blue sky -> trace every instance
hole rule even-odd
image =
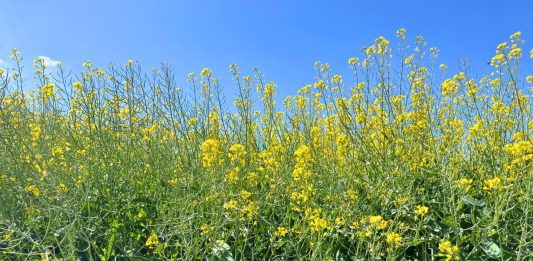
[[[86,1],[57,0],[41,1],[18,0],[14,1],[0,0],[0,59],[6,61],[12,48],[18,48],[30,67],[32,58],[43,56],[64,62],[75,72],[86,58],[101,66],[111,62],[124,63],[130,58],[139,61],[147,70],[165,60],[174,66],[180,86],[184,86],[187,73],[209,67],[221,79],[227,92],[234,90],[228,68],[229,64],[236,63],[246,75],[256,65],[263,71],[267,80],[276,82],[281,96],[294,94],[299,87],[314,81],[313,62],[318,61],[329,62],[334,71],[345,75],[348,71],[346,59],[360,54],[360,48],[369,45],[379,35],[394,39],[396,29],[405,27],[412,42],[415,35],[423,35],[430,46],[439,47],[442,61],[452,69],[457,69],[459,58],[468,57],[475,71],[482,73],[489,69],[486,63],[493,54],[497,44],[508,39],[511,33],[521,30],[526,41],[526,52],[530,50],[533,39],[533,1],[384,1],[276,1],[254,1],[250,0],[234,1],[102,1],[98,0]]]

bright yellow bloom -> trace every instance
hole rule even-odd
[[[440,254],[444,256],[446,261],[455,260],[460,260],[459,252],[459,248],[451,243],[450,241],[443,241],[445,242],[441,242],[439,245]]]
[[[459,181],[459,185],[463,188],[465,192],[468,192],[471,188],[473,181],[472,179],[463,178]]]
[[[496,55],[492,57],[491,61],[491,65],[493,65],[494,66],[499,64],[505,62],[505,58],[506,58],[505,54],[501,53],[500,53],[496,54]]]
[[[232,209],[236,208],[237,204],[237,201],[233,200],[231,200],[229,201],[224,203],[223,208],[226,209]]]
[[[386,242],[392,246],[392,247],[396,247],[400,245],[401,245],[403,238],[400,234],[393,232],[388,232],[386,235]]]
[[[518,31],[514,33],[510,36],[510,39],[515,39],[520,37],[521,35],[521,31]]]
[[[377,229],[378,230],[382,230],[386,228],[388,224],[388,220],[387,222],[381,215],[376,215],[378,216],[370,216],[369,218],[369,222],[370,226]]]
[[[198,118],[189,118],[188,121],[189,125],[193,126],[200,121],[199,120]]]
[[[212,74],[212,72],[209,68],[205,68],[203,69],[202,69],[200,74],[204,77],[205,77],[209,78]]]
[[[218,140],[214,139],[207,139],[200,147],[200,149],[203,155],[202,160],[203,167],[208,168],[212,167],[219,164],[223,162],[223,158],[222,157],[223,155],[221,143]]]
[[[349,58],[348,63],[348,64],[352,65],[356,65],[358,63],[359,59],[355,57],[351,57],[353,58]]]
[[[442,83],[441,87],[442,89],[442,94],[445,96],[449,96],[458,92],[458,83],[452,79],[447,79]]]
[[[305,145],[301,145],[294,153],[296,161],[292,176],[294,180],[298,181],[302,178],[306,179],[312,175],[312,173],[310,169],[314,161],[312,155],[311,149]]]
[[[34,185],[30,185],[26,186],[25,190],[29,193],[35,197],[39,197],[40,193],[40,191],[38,187]]]
[[[154,248],[158,245],[159,245],[159,240],[157,235],[155,231],[153,231],[146,241],[145,246],[149,248],[149,249],[153,249]]]
[[[324,229],[328,229],[329,227],[327,220],[321,217],[321,210],[319,209],[315,209],[314,211],[313,209],[313,213],[309,218],[310,222],[309,225],[312,232],[318,232]]]
[[[288,229],[284,227],[278,227],[274,233],[274,236],[279,237],[285,237],[287,234],[288,233]]]
[[[51,83],[41,86],[43,87],[38,91],[43,95],[43,99],[47,99],[54,96],[55,94],[55,84]]]
[[[492,179],[487,180],[484,182],[485,186],[484,185],[483,190],[490,192],[503,190],[502,182],[500,178],[499,177],[495,177]]]
[[[232,162],[234,162],[238,160],[243,160],[243,158],[246,154],[246,151],[244,146],[240,144],[235,144],[231,146],[229,150],[229,156]]]
[[[242,199],[246,200],[250,198],[252,194],[251,192],[244,190],[240,192],[240,195]]]
[[[323,80],[318,80],[320,81],[317,81],[314,85],[315,88],[320,89],[326,89],[327,87],[327,86],[324,82]]]
[[[423,217],[427,215],[429,210],[430,209],[426,206],[420,206],[420,205],[415,207],[415,212],[414,210],[415,215],[420,216],[418,217]]]
[[[516,46],[512,49],[511,50],[509,53],[509,57],[512,58],[518,59],[521,58],[522,54],[522,52],[521,48]]]
[[[255,202],[251,201],[249,201],[242,209],[241,211],[244,219],[248,219],[248,220],[254,217],[258,214],[259,208],[259,207]]]
[[[40,139],[41,135],[41,128],[40,126],[36,124],[30,123],[29,126],[31,130],[31,138],[33,142],[38,141]]]

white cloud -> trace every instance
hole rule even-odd
[[[58,66],[62,62],[53,59],[49,57],[45,56],[39,56],[36,58],[43,59],[44,63],[44,65],[48,68],[54,68]]]

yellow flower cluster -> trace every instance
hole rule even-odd
[[[459,248],[451,243],[450,241],[443,241],[445,242],[441,242],[439,245],[440,254],[446,258],[444,260],[448,261],[453,260],[460,260],[460,256],[458,255],[459,251]]]
[[[426,206],[416,206],[415,211],[414,210],[415,215],[419,217],[423,217],[427,215],[429,210],[430,209]]]
[[[203,156],[202,157],[202,163],[203,167],[208,168],[214,167],[223,163],[224,162],[222,146],[220,142],[216,139],[208,139],[204,141],[200,147],[201,152]]]
[[[294,154],[296,162],[292,175],[292,176],[295,181],[299,181],[301,179],[306,179],[312,176],[312,172],[311,167],[312,167],[313,159],[311,150],[308,146],[304,145],[302,145],[296,150]]]
[[[327,63],[315,62],[316,75],[292,96],[277,98],[277,84],[268,81],[257,68],[245,76],[234,63],[229,69],[237,86],[233,102],[226,100],[222,85],[209,68],[188,75],[187,88],[176,88],[171,68],[166,65],[153,69],[148,76],[134,60],[106,68],[97,68],[88,60],[77,77],[51,77],[42,59],[35,60],[36,91],[27,94],[17,70],[0,71],[0,217],[14,217],[18,224],[0,219],[0,260],[23,256],[50,255],[47,259],[225,259],[242,259],[249,256],[257,259],[326,260],[334,253],[337,259],[398,260],[417,258],[456,260],[462,258],[503,259],[487,250],[485,236],[522,259],[529,254],[523,245],[528,239],[526,221],[533,197],[531,167],[533,160],[533,132],[531,88],[533,76],[521,73],[525,44],[519,31],[496,48],[489,74],[478,78],[469,70],[448,75],[456,69],[438,62],[438,48],[426,48],[425,38],[417,37],[414,45],[406,44],[406,29],[398,29],[395,39],[378,38],[345,64],[354,74],[341,76]],[[22,61],[18,51],[12,51],[15,66]],[[391,50],[398,44],[399,52]],[[76,222],[71,228],[73,214]]]

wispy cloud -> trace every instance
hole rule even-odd
[[[52,69],[55,68],[61,64],[61,62],[53,59],[49,57],[45,56],[39,56],[36,58],[42,59],[44,61],[44,65],[48,68]]]

